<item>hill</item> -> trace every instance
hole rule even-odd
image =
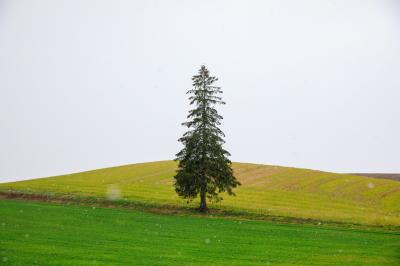
[[[236,190],[237,197],[225,196],[223,202],[211,204],[210,207],[217,207],[228,212],[246,213],[251,215],[264,216],[290,217],[298,219],[308,219],[331,222],[355,223],[369,225],[400,225],[400,182],[392,180],[374,178],[344,174],[339,174],[303,169],[243,163],[234,163],[233,168],[238,179],[243,185]],[[155,162],[127,165],[59,176],[9,183],[0,184],[0,190],[4,193],[18,193],[40,195],[49,195],[53,197],[74,197],[116,200],[123,203],[141,204],[161,207],[168,206],[186,207],[187,203],[176,195],[173,188],[173,177],[176,167],[176,163],[172,161]],[[188,206],[197,206],[197,202],[193,202]]]

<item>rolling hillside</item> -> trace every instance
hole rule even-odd
[[[237,197],[225,196],[221,203],[210,204],[210,207],[217,207],[226,211],[241,212],[262,216],[269,216],[290,217],[323,221],[366,224],[364,225],[389,225],[400,226],[400,182],[391,180],[332,173],[303,169],[242,163],[234,163],[233,167],[237,177],[242,184],[236,191]],[[9,183],[0,184],[0,191],[7,193],[15,192],[40,195],[51,195],[55,197],[67,196],[72,197],[108,199],[162,207],[168,205],[183,207],[187,206],[187,202],[176,195],[173,188],[173,177],[176,167],[176,163],[172,161],[155,162],[136,164],[108,168],[73,174]],[[198,202],[193,202],[188,206],[196,206]]]

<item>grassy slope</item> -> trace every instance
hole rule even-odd
[[[234,163],[234,172],[243,185],[236,190],[238,196],[234,197],[226,196],[222,203],[212,205],[223,209],[241,211],[246,211],[259,214],[318,219],[326,221],[334,221],[375,225],[400,225],[400,182],[391,180],[369,178],[365,177],[331,173],[302,169],[239,163]],[[185,207],[187,202],[177,197],[173,189],[173,177],[177,163],[170,161],[148,163],[128,165],[54,177],[10,183],[0,184],[0,191],[22,191],[32,193],[53,193],[85,196],[106,197],[108,189],[120,190],[122,196],[125,200],[157,204],[172,204]]]
[[[113,209],[93,208],[88,206],[64,205],[5,200],[0,201],[0,265],[174,265],[329,265],[400,265],[400,234],[396,233],[329,228],[305,225],[274,224],[269,222],[249,221],[237,221],[221,219],[199,218],[187,216],[172,216],[151,214],[143,212]]]

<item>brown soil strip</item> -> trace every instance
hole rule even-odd
[[[398,181],[400,181],[400,174],[382,173],[349,173],[352,175],[362,176],[369,177],[377,178],[390,179]]]

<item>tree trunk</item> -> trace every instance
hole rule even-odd
[[[202,212],[207,212],[208,210],[206,200],[206,192],[202,190],[200,193],[200,204],[199,211]]]

